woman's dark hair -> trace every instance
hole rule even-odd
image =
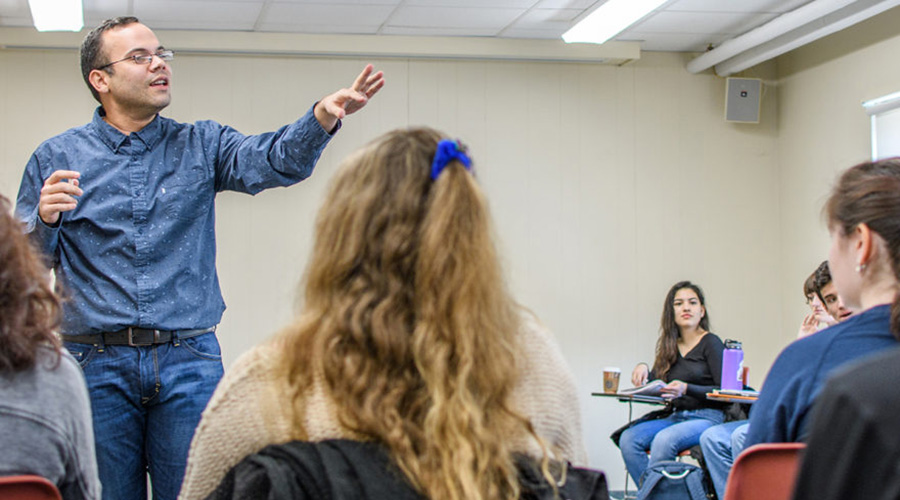
[[[124,26],[139,22],[138,18],[130,16],[124,16],[105,20],[99,25],[87,34],[82,43],[80,53],[80,62],[83,78],[96,101],[100,102],[99,94],[89,81],[89,76],[92,70],[101,67],[109,62],[103,52],[102,36],[105,32],[117,27]],[[111,74],[115,71],[111,65],[106,71]]]
[[[830,230],[840,230],[843,236],[849,235],[859,224],[865,224],[885,242],[891,272],[895,280],[900,284],[900,156],[887,159],[859,164],[849,169],[842,174],[825,205],[824,210]],[[896,338],[900,339],[900,298],[896,291],[891,308],[891,330]]]
[[[0,194],[0,375],[28,370],[33,367],[40,347],[50,345],[58,354],[60,347],[60,342],[56,334],[61,320],[61,302],[51,288],[49,272],[38,253],[31,245],[20,224],[11,214],[9,200]]]
[[[675,321],[674,301],[676,293],[683,289],[691,289],[696,293],[701,305],[705,308],[705,297],[700,287],[688,281],[681,281],[672,286],[667,294],[661,318],[660,334],[657,344],[654,365],[654,373],[657,378],[665,380],[669,370],[678,358],[677,343],[680,334],[680,329]],[[709,332],[709,315],[707,311],[700,320],[699,327]]]

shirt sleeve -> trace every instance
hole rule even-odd
[[[17,196],[16,213],[18,219],[25,225],[25,231],[37,246],[50,260],[49,264],[54,266],[56,259],[55,255],[61,223],[54,227],[50,227],[41,220],[38,213],[40,194],[45,180],[38,155],[36,151],[29,160],[26,166]],[[60,221],[66,215],[62,212]]]
[[[230,127],[218,125],[213,122],[199,122],[200,126],[207,127],[206,133],[218,134],[215,140],[216,150],[207,152],[214,156],[216,191],[230,190],[253,194],[272,187],[292,185],[310,176],[322,152],[332,137],[319,123],[313,112],[314,105],[300,119],[273,132],[247,136]]]
[[[806,366],[816,361],[801,354],[796,343],[788,346],[777,358],[765,380],[758,400],[753,404],[750,414],[750,425],[744,448],[760,443],[781,442],[792,442],[800,440],[799,431],[806,418],[809,408],[804,402],[810,400],[808,395],[812,382],[809,374],[798,373],[797,367]]]

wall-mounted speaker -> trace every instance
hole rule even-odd
[[[759,123],[760,103],[762,84],[761,79],[739,78],[727,78],[726,91],[725,119],[730,122],[751,123]]]

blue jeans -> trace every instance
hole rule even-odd
[[[621,434],[619,445],[629,474],[638,486],[642,474],[647,467],[666,460],[674,460],[680,452],[697,445],[701,434],[709,427],[722,423],[725,417],[722,411],[714,409],[700,409],[696,410],[677,411],[665,418],[646,421],[630,427]],[[651,451],[648,458],[646,450]]]
[[[720,500],[724,500],[727,479],[734,460],[744,448],[744,443],[749,425],[747,420],[739,420],[711,427],[701,434],[700,443],[705,461],[710,477],[714,484],[717,495]]]
[[[80,364],[85,374],[91,401],[98,468],[104,500],[145,500],[147,496],[147,473],[150,474],[154,500],[176,500],[182,482],[191,440],[202,413],[223,373],[220,348],[214,332],[198,336],[150,346],[95,345],[65,342],[65,346]]]

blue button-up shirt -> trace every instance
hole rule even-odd
[[[40,144],[26,166],[17,201],[17,216],[26,223],[26,229],[50,259],[66,296],[62,334],[78,334],[115,331],[131,326],[167,330],[206,328],[218,324],[225,309],[215,266],[216,251],[214,206],[216,193],[227,189],[252,194],[271,187],[292,185],[308,177],[330,137],[310,111],[294,123],[270,133],[248,136],[212,121],[184,124],[159,116],[140,131],[125,135],[104,121],[100,107],[89,124],[69,130]],[[79,182],[83,192],[74,211],[63,212],[57,227],[46,226],[38,215],[38,201],[44,181],[56,170],[73,170],[82,173]]]

